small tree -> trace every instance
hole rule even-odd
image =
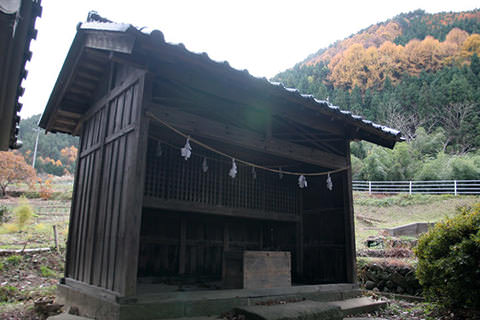
[[[0,187],[1,195],[5,197],[7,185],[8,186],[13,183],[21,182],[32,183],[36,175],[34,169],[29,165],[25,161],[22,155],[14,153],[15,152],[0,151]]]
[[[33,209],[29,203],[25,198],[22,198],[19,204],[13,211],[15,215],[15,219],[16,225],[17,225],[19,230],[22,230],[27,223],[32,219],[33,215]]]

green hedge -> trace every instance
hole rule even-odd
[[[420,238],[415,253],[418,258],[417,277],[424,290],[424,295],[430,300],[435,300],[450,308],[467,308],[480,309],[480,202],[471,208],[462,208],[457,216],[439,223],[432,229]]]

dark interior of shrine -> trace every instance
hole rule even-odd
[[[307,177],[308,188],[298,188],[298,176],[264,170],[236,163],[238,172],[234,179],[229,174],[233,160],[192,143],[192,156],[187,160],[181,157],[180,150],[186,139],[153,125],[148,145],[139,255],[138,278],[140,283],[156,283],[177,286],[200,286],[204,288],[222,288],[222,270],[225,252],[249,250],[268,251],[287,251],[291,253],[292,284],[314,284],[346,282],[344,204],[345,178],[342,172],[331,175],[333,190],[326,188],[326,176]],[[202,140],[212,146],[237,157],[269,168],[291,172],[317,172],[327,170],[318,167],[209,141]]]

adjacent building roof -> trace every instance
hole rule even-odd
[[[228,62],[217,62],[210,59],[206,53],[194,53],[185,49],[184,44],[173,44],[165,42],[163,35],[160,31],[142,28],[137,28],[129,24],[111,22],[94,14],[87,22],[78,25],[76,36],[40,122],[40,126],[49,131],[77,134],[82,115],[87,112],[89,105],[82,102],[78,99],[78,93],[69,95],[69,88],[73,87],[77,92],[79,87],[86,87],[85,79],[89,76],[92,82],[100,80],[101,65],[106,63],[98,53],[103,51],[110,52],[108,59],[118,58],[124,61],[128,61],[128,56],[139,55],[145,58],[130,61],[138,64],[148,60],[146,68],[151,67],[151,59],[162,59],[168,63],[179,62],[187,68],[198,69],[198,74],[209,72],[208,78],[217,81],[222,81],[233,87],[248,87],[252,96],[275,97],[291,105],[293,113],[300,112],[312,115],[312,119],[319,115],[329,118],[333,126],[338,125],[349,127],[349,139],[361,139],[373,142],[388,147],[393,147],[396,142],[401,140],[401,133],[397,130],[380,125],[332,105],[325,101],[316,99],[311,95],[302,94],[296,89],[286,88],[280,83],[272,82],[264,78],[258,78],[251,75],[246,70],[240,71],[229,66]],[[87,75],[89,69],[95,69],[99,72],[97,76]],[[253,100],[246,97],[243,102]],[[242,100],[242,94],[235,98]],[[74,75],[74,70],[81,70]],[[87,91],[83,94],[89,95]]]
[[[18,114],[22,106],[18,101],[18,98],[23,95],[24,89],[21,85],[22,81],[27,75],[25,68],[26,61],[31,59],[32,53],[29,49],[31,40],[36,38],[37,31],[34,27],[36,18],[42,15],[41,0],[0,0],[0,116],[0,150],[15,149],[21,147],[21,142],[17,141],[18,129],[20,118]]]

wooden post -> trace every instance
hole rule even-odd
[[[409,195],[413,194],[412,193],[412,181],[409,181]]]
[[[350,283],[357,283],[356,268],[356,253],[355,238],[354,215],[352,185],[351,159],[350,152],[350,142],[346,141],[346,155],[348,166],[346,171],[342,172],[343,178],[343,187],[345,227],[345,246],[346,268],[346,280]]]
[[[58,236],[57,227],[58,226],[54,225],[53,226],[54,242],[55,248],[57,252],[59,251]]]
[[[371,196],[372,190],[372,185],[371,181],[368,181],[368,187],[369,193]]]
[[[185,273],[186,259],[186,218],[182,215],[180,222],[180,232],[179,259],[179,269],[178,271],[181,276]]]
[[[224,237],[223,242],[224,240],[224,251],[228,251],[229,249],[229,223],[227,222],[225,222],[224,227]]]
[[[457,180],[454,180],[454,195],[457,196]]]

